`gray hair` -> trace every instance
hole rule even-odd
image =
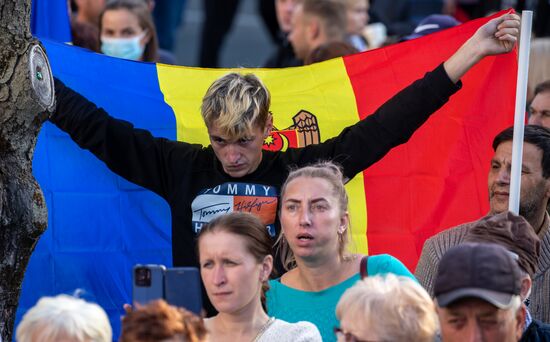
[[[388,274],[384,276],[372,276],[359,281],[352,287],[345,291],[337,305],[336,310],[337,319],[341,320],[344,315],[352,317],[352,321],[357,323],[376,334],[379,339],[385,341],[404,341],[429,342],[433,341],[439,325],[434,303],[424,288],[411,278]]]
[[[52,342],[60,340],[62,338],[69,338],[74,341],[83,342],[112,342],[112,330],[107,316],[104,310],[97,304],[87,302],[81,299],[66,295],[59,295],[54,297],[42,297],[23,317],[16,331],[16,340],[19,342],[32,342],[38,340],[42,342]]]

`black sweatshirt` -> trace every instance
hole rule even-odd
[[[272,236],[278,233],[277,207],[279,191],[292,166],[303,166],[319,160],[335,160],[343,166],[345,176],[350,179],[383,157],[393,147],[406,142],[415,131],[461,87],[449,79],[442,65],[404,89],[384,104],[372,115],[345,129],[337,136],[322,143],[301,148],[290,148],[283,152],[263,151],[262,161],[256,171],[241,178],[232,178],[224,172],[211,147],[204,147],[183,142],[154,137],[146,130],[134,128],[131,123],[111,117],[103,110],[57,80],[55,84],[58,108],[50,120],[69,135],[81,147],[90,151],[105,163],[115,173],[162,196],[169,204],[172,216],[173,266],[196,266],[195,245],[195,236],[201,225],[218,214],[236,210],[250,211],[261,216]]]

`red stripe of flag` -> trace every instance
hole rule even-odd
[[[440,110],[429,119],[413,136],[409,142],[394,149],[384,158],[364,172],[368,222],[367,235],[370,254],[389,253],[399,258],[412,270],[415,266],[425,239],[446,228],[478,218],[488,212],[487,177],[492,150],[492,140],[499,131],[513,124],[513,118],[517,69],[516,52],[500,56],[486,58],[463,77],[463,88]],[[394,94],[445,60],[483,24],[491,18],[484,18],[415,40],[368,52],[369,57],[354,55],[343,58],[356,98],[361,119],[371,113]]]

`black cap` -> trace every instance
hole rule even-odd
[[[433,33],[456,26],[461,23],[453,17],[448,15],[438,14],[432,14],[423,19],[416,27],[413,33],[403,38],[402,40],[406,41],[422,37],[427,35]]]
[[[501,309],[507,309],[512,301],[513,297],[520,294],[522,276],[518,264],[513,255],[503,247],[495,244],[483,243],[464,243],[448,250],[440,261],[434,287],[434,293],[438,306],[445,307],[458,300],[466,298],[478,298],[486,301]]]

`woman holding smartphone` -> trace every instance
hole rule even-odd
[[[268,286],[267,282],[273,268],[272,243],[265,226],[254,215],[243,213],[233,213],[216,218],[202,228],[198,236],[198,251],[201,275],[208,296],[213,305],[219,313],[215,316],[204,321],[212,341],[275,341],[280,342],[289,341],[321,341],[321,337],[314,325],[308,322],[289,323],[266,315],[263,304],[264,293]]]
[[[414,277],[400,261],[387,254],[381,255],[365,256],[348,252],[349,228],[348,199],[343,180],[343,175],[339,167],[332,163],[328,162],[304,167],[291,172],[281,190],[281,207],[280,211],[281,233],[278,240],[283,264],[287,271],[281,278],[270,281],[270,289],[267,295],[268,314],[290,322],[306,320],[315,324],[321,333],[323,341],[335,341],[334,328],[338,328],[339,323],[335,313],[336,306],[342,294],[364,276],[392,273],[414,279]]]

